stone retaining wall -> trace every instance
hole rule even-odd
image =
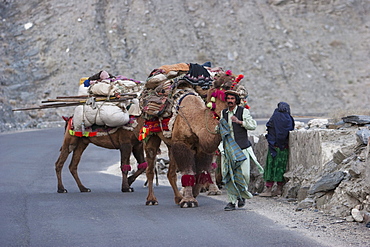
[[[357,139],[356,132],[360,129],[357,127],[352,127],[341,130],[327,129],[291,130],[289,143],[290,147],[289,164],[288,162],[287,171],[284,175],[286,179],[286,183],[284,187],[283,197],[297,199],[298,203],[297,208],[301,208],[314,207],[337,216],[350,216],[351,210],[356,207],[365,212],[370,212],[370,145],[364,145]],[[260,134],[259,138],[250,138],[253,144],[254,152],[263,167],[266,159],[268,145],[265,136]],[[261,193],[264,187],[264,182],[262,176],[258,172],[255,166],[251,163],[251,177],[250,190],[254,193]]]

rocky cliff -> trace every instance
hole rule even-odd
[[[77,95],[79,78],[92,75],[104,69],[115,75],[121,75],[139,80],[145,80],[151,70],[162,65],[183,62],[202,63],[210,60],[213,66],[219,66],[245,76],[242,82],[249,90],[249,102],[254,118],[270,115],[279,101],[287,101],[291,106],[293,115],[316,114],[326,115],[339,109],[350,110],[360,110],[369,105],[370,85],[369,71],[370,31],[370,3],[366,0],[322,0],[318,1],[296,0],[270,0],[266,1],[216,0],[208,1],[192,0],[154,1],[138,0],[82,0],[78,1],[56,0],[29,0],[25,1],[3,0],[0,4],[0,36],[2,49],[0,49],[0,131],[39,126],[48,122],[59,121],[61,115],[71,115],[73,108],[61,108],[46,110],[13,112],[11,109],[38,106],[42,100],[62,95]]]

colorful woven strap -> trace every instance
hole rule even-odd
[[[83,132],[79,131],[69,130],[69,134],[72,136],[83,137],[93,137],[97,135],[97,132],[86,132],[88,131]]]

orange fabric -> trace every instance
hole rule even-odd
[[[189,65],[185,63],[177,63],[179,64],[168,65],[164,65],[158,68],[159,69],[160,69],[164,70],[166,74],[171,71],[189,71]]]

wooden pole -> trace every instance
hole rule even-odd
[[[77,102],[73,103],[62,103],[56,104],[42,105],[38,107],[22,108],[14,109],[11,111],[20,111],[33,110],[37,110],[51,108],[57,108],[61,107],[76,106],[81,105],[81,103]]]
[[[81,105],[86,103],[88,99],[84,98],[66,98],[65,100],[61,99],[51,99],[44,101],[41,102],[44,103],[51,103],[46,105],[42,105],[38,107],[22,108],[14,109],[11,111],[20,111],[33,110],[37,110],[51,108],[67,107],[72,106],[76,106]],[[118,98],[114,97],[116,96],[111,96],[107,101],[107,97],[99,97],[95,98],[95,101],[98,102],[104,101],[109,102],[117,102],[124,101],[135,98],[138,96],[135,94],[124,94]],[[80,96],[65,96],[68,97],[78,97]],[[54,102],[62,102],[60,103],[52,103]]]

